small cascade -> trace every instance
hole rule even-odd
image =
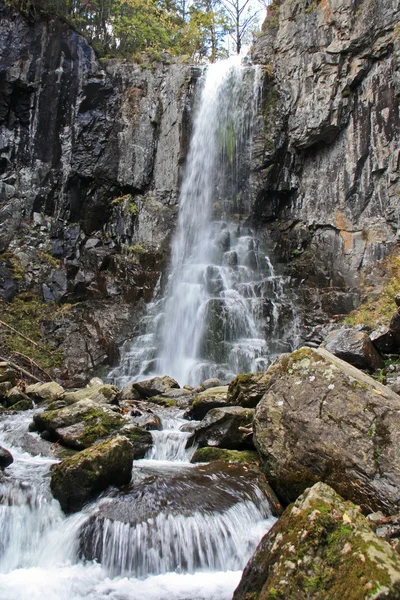
[[[28,429],[34,410],[22,415],[3,416],[0,425],[0,445],[12,451],[15,461],[0,478],[0,596],[3,600],[41,600],[44,594],[48,600],[102,600],[106,598],[117,600],[189,600],[230,600],[243,568],[262,536],[274,522],[268,502],[261,490],[256,476],[241,466],[190,465],[190,450],[186,450],[189,433],[181,430],[187,422],[177,408],[159,410],[164,429],[153,433],[155,445],[145,460],[134,461],[131,484],[122,490],[111,490],[75,515],[64,517],[57,501],[52,498],[49,485],[51,465],[57,461],[49,455],[49,446]]]
[[[171,265],[165,290],[158,289],[136,338],[123,348],[120,365],[110,373],[109,378],[119,386],[151,376],[168,374],[183,384],[197,385],[212,376],[228,383],[237,373],[265,370],[275,354],[293,349],[296,335],[294,329],[296,317],[289,279],[276,273],[266,251],[256,233],[241,220],[241,214],[248,212],[251,201],[250,167],[251,163],[253,119],[258,107],[261,77],[257,67],[241,66],[240,57],[208,66],[204,79],[180,196],[178,223],[172,245]]]
[[[152,430],[153,446],[149,451],[146,458],[150,460],[161,461],[166,461],[182,463],[189,463],[196,449],[195,445],[187,448],[187,443],[192,433],[180,430],[188,422],[180,416],[176,414],[166,417],[162,413],[160,417],[162,425],[162,430]]]

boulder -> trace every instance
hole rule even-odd
[[[185,418],[197,420],[202,420],[209,411],[215,408],[227,406],[227,398],[228,386],[220,386],[207,389],[196,396],[196,397],[190,409],[184,414]]]
[[[131,478],[132,463],[134,458],[133,446],[127,438],[122,436],[118,436],[86,449],[72,457],[66,459],[52,468],[51,481],[51,488],[53,495],[59,502],[65,513],[75,512],[81,509],[84,504],[111,485],[120,486],[128,484]]]
[[[64,390],[62,386],[55,382],[49,382],[44,384],[38,383],[31,385],[26,388],[26,394],[31,397],[38,401],[47,401],[51,402],[57,400],[63,396]]]
[[[124,436],[128,438],[131,443],[133,447],[134,457],[135,460],[144,458],[149,449],[153,446],[153,439],[151,433],[143,428],[135,426],[127,425],[121,429],[119,433]]]
[[[58,410],[52,410],[41,413],[34,414],[34,422],[37,429],[41,432],[47,431],[49,440],[58,442],[67,447],[80,450],[88,447],[98,440],[107,437],[119,431],[123,426],[127,424],[127,420],[114,412],[106,405],[100,405],[90,400],[80,400],[74,404]]]
[[[256,411],[254,421],[254,441],[262,459],[266,475],[271,485],[283,503],[291,502],[308,487],[319,481],[326,482],[345,498],[361,505],[368,513],[379,509],[386,513],[399,513],[400,501],[400,457],[398,450],[400,439],[400,397],[388,388],[352,366],[323,349],[301,348],[267,370],[269,379],[268,388]]]
[[[240,450],[248,449],[253,447],[251,426],[254,414],[254,410],[240,407],[227,407],[225,408],[216,408],[209,411],[197,429],[194,435],[194,441],[201,447],[207,446]]]
[[[4,448],[0,446],[0,469],[3,470],[15,461],[14,460],[12,454],[7,450]]]
[[[173,379],[167,376],[163,377],[156,377],[151,379],[133,383],[132,388],[136,390],[139,394],[141,398],[149,398],[153,396],[158,396],[171,389],[180,388],[179,384]]]
[[[136,411],[132,411],[134,414],[133,422],[135,426],[142,428],[148,431],[157,430],[162,430],[162,425],[160,417],[158,415],[150,413],[143,413],[140,415],[136,416]]]
[[[327,337],[322,345],[326,350],[345,361],[360,369],[365,369],[373,371],[384,367],[384,362],[382,357],[369,338],[368,334],[355,328],[350,328],[332,332]]]
[[[398,309],[392,318],[390,324],[389,328],[391,333],[393,337],[394,343],[396,349],[400,349],[400,308],[398,308]]]
[[[220,387],[223,385],[219,379],[217,378],[210,378],[202,383],[201,385],[204,389],[205,390],[212,388]]]
[[[84,388],[74,391],[65,393],[64,398],[66,404],[70,405],[85,399],[89,399],[99,404],[117,404],[120,393],[120,389],[116,386],[108,384],[98,383],[94,385],[90,385]]]
[[[33,407],[33,403],[31,398],[29,398],[27,394],[18,386],[14,386],[10,390],[7,395],[6,401],[6,405],[10,407],[22,401],[27,403],[29,401],[31,409]]]
[[[354,600],[400,598],[400,557],[387,542],[377,537],[366,518],[361,515],[357,506],[343,500],[331,487],[319,482],[298,498],[294,505],[288,507],[274,526],[264,537],[244,570],[241,580],[232,600],[248,600],[255,598],[262,600],[282,599],[311,600],[331,600],[340,598]]]
[[[380,326],[369,334],[370,339],[373,344],[379,352],[385,354],[389,354],[395,350],[395,346],[394,342],[393,335],[389,328],[384,326]]]
[[[259,401],[260,401],[266,390],[268,379],[263,372],[258,373],[253,373],[241,374],[235,377],[228,387],[228,402],[232,405],[239,405],[248,408],[255,408]]]

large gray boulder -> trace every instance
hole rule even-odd
[[[254,410],[240,407],[228,407],[224,408],[216,408],[209,411],[195,432],[194,441],[201,447],[207,446],[240,450],[248,449],[253,447],[251,426],[254,414]]]
[[[267,389],[266,387],[269,378],[265,376],[264,371],[259,373],[248,373],[237,375],[229,385],[228,392],[228,402],[232,405],[239,405],[248,408],[255,408]]]
[[[319,482],[298,498],[294,505],[288,507],[274,527],[265,535],[246,567],[239,585],[234,594],[233,600],[248,600],[256,598],[260,600],[286,599],[295,600],[336,600],[340,599],[365,600],[400,599],[400,557],[388,543],[376,536],[366,518],[361,515],[356,505],[345,501],[328,486]]]
[[[116,433],[130,421],[116,413],[108,406],[104,404],[99,404],[89,399],[87,400],[81,400],[67,407],[56,410],[52,410],[41,413],[34,414],[34,423],[37,429],[41,432],[47,432],[48,438],[70,448],[80,450],[88,447],[97,441]]]
[[[84,504],[111,485],[120,486],[128,484],[131,478],[132,463],[134,458],[133,446],[127,438],[122,436],[118,436],[108,440],[104,441],[75,455],[54,466],[52,470],[51,481],[51,489],[54,496],[59,501],[64,512],[68,513],[80,510]]]
[[[344,329],[330,333],[326,339],[323,345],[329,352],[360,369],[365,369],[373,371],[384,367],[384,362],[382,357],[366,333],[355,328]]]
[[[179,388],[178,382],[167,376],[162,377],[156,377],[151,379],[133,383],[132,388],[138,393],[141,398],[149,398],[153,396],[157,396],[162,394],[170,390]]]
[[[256,411],[254,421],[254,441],[262,460],[267,478],[280,499],[285,503],[293,502],[304,489],[319,481],[326,482],[345,498],[359,504],[369,513],[379,509],[386,513],[397,513],[400,508],[400,455],[398,451],[400,440],[400,396],[362,372],[323,349],[301,348],[266,371],[269,378],[268,388]]]

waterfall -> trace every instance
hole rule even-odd
[[[294,311],[289,299],[288,278],[277,275],[260,240],[241,217],[249,213],[251,205],[251,182],[252,132],[260,94],[261,73],[258,67],[241,65],[241,57],[235,57],[209,66],[204,74],[180,196],[177,228],[172,243],[171,261],[166,288],[162,294],[159,288],[154,302],[150,304],[139,335],[124,347],[120,365],[109,374],[110,379],[119,385],[150,376],[168,374],[183,384],[197,385],[209,377],[217,377],[224,382],[230,381],[237,373],[265,370],[274,354],[292,349]]]

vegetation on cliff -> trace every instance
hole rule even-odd
[[[96,0],[89,1],[85,0],[6,0],[8,5],[15,8],[30,20],[49,17],[58,17],[64,20],[87,38],[96,51],[103,56],[134,56],[144,51],[157,58],[162,58],[161,53],[166,51],[173,55],[187,55],[193,60],[201,60],[207,58],[213,61],[227,53],[224,47],[224,39],[228,34],[233,38],[235,49],[239,54],[243,42],[253,26],[260,9],[253,9],[251,0],[196,0],[190,3],[186,0]]]

